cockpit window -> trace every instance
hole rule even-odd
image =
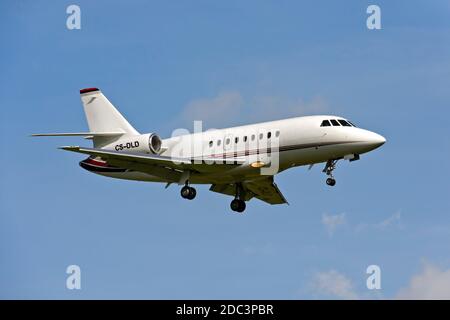
[[[333,126],[340,126],[340,125],[337,120],[333,119],[331,120],[330,120]]]
[[[346,126],[350,127],[351,126],[347,121],[340,119],[338,121],[342,126]]]
[[[320,126],[322,127],[335,126],[355,127],[356,127],[353,123],[347,120],[341,119],[331,119],[329,120],[323,120]]]
[[[331,126],[330,122],[327,120],[323,120],[321,124],[321,127],[324,127]]]

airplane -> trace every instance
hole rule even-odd
[[[290,168],[307,165],[311,168],[315,163],[326,163],[323,172],[327,175],[326,184],[333,187],[336,183],[333,173],[339,160],[355,161],[360,159],[360,155],[376,149],[385,143],[386,139],[378,134],[358,127],[345,118],[331,115],[305,116],[227,128],[188,133],[163,139],[156,133],[140,134],[119,112],[98,88],[88,88],[80,90],[81,99],[90,132],[32,134],[32,136],[80,136],[93,141],[93,147],[69,146],[59,147],[64,150],[89,155],[78,164],[86,170],[103,176],[122,179],[166,183],[166,188],[171,184],[175,183],[182,186],[180,193],[183,198],[191,200],[196,197],[196,189],[191,185],[200,184],[212,185],[209,190],[234,197],[229,207],[234,211],[242,214],[246,208],[246,203],[254,197],[269,204],[287,204],[287,201],[273,180],[275,175]]]

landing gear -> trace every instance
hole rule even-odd
[[[181,190],[180,192],[181,196],[185,199],[191,200],[195,198],[196,194],[196,189],[192,187],[188,186],[190,185],[185,185]]]
[[[230,206],[231,209],[236,212],[241,213],[245,210],[246,206],[245,200],[242,199],[244,195],[244,191],[241,183],[237,183],[236,186],[236,192],[235,199],[231,201]]]
[[[242,213],[245,209],[246,208],[246,204],[244,200],[237,199],[233,199],[230,204],[230,208],[234,211],[239,212],[237,213]]]
[[[328,160],[323,171],[324,172],[330,177],[326,179],[326,184],[330,186],[334,186],[336,183],[336,181],[333,176],[333,170],[337,169],[336,168],[336,165],[338,160]]]
[[[330,186],[334,186],[336,184],[336,180],[333,178],[327,178],[326,180],[326,184]]]

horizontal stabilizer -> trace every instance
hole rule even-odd
[[[76,133],[52,133],[32,134],[31,137],[54,136],[73,136],[94,137],[109,137],[120,136],[126,134],[123,132],[80,132]]]

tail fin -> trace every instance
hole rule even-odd
[[[89,88],[80,90],[81,97],[90,132],[123,132],[128,134],[137,135],[139,134],[119,112],[102,93],[98,88]]]
[[[123,132],[124,134],[137,135],[140,133],[136,130],[130,124],[111,103],[102,93],[99,89],[95,88],[80,89],[80,94],[89,128],[89,132]],[[101,146],[111,142],[116,139],[109,137],[94,137],[94,146]]]

